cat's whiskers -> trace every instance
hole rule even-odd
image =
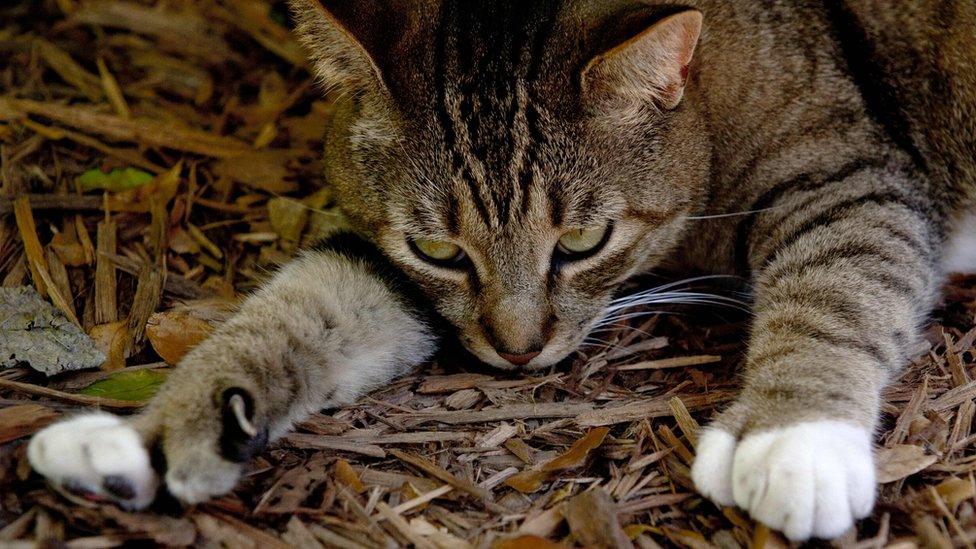
[[[622,350],[624,347],[618,344],[606,340],[595,338],[586,338],[580,343],[580,348],[593,348],[600,349],[601,352]]]
[[[770,207],[752,210],[748,210],[719,214],[695,216],[684,216],[683,219],[688,220],[707,220],[743,216],[766,212],[784,208],[786,206],[772,206]]]
[[[673,292],[650,293],[640,293],[618,300],[612,301],[605,310],[605,314],[609,315],[622,310],[644,305],[673,304],[706,304],[733,307],[748,312],[750,308],[749,303],[730,297],[710,293],[671,291]]]
[[[604,316],[593,325],[588,333],[589,335],[620,330],[637,330],[649,336],[646,332],[622,323],[640,317],[661,314],[675,314],[656,309],[643,311],[634,309],[651,305],[709,305],[734,308],[748,313],[752,311],[748,303],[733,297],[704,292],[677,290],[677,288],[706,280],[737,277],[722,275],[709,275],[686,279],[665,284],[618,298],[611,301],[604,311]]]
[[[617,325],[600,328],[591,331],[589,335],[607,333],[636,332],[648,337],[653,337],[653,335],[646,331],[633,326],[623,324],[621,325]],[[652,312],[651,314],[660,314],[658,313]]]

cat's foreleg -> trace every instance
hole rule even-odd
[[[742,394],[702,435],[692,473],[697,489],[718,503],[742,507],[756,519],[796,540],[836,537],[872,510],[875,492],[872,440],[880,404],[880,392],[890,375],[906,364],[920,333],[920,327],[933,302],[938,279],[938,212],[882,163],[861,161],[835,175],[809,182],[770,202],[777,207],[758,217],[747,241],[754,277],[756,301]]]
[[[128,420],[107,414],[82,415],[56,424],[38,433],[29,444],[28,455],[33,467],[58,487],[115,500],[128,508],[142,508],[152,502],[160,480],[150,461],[150,452],[157,447],[166,461],[162,481],[175,497],[191,504],[231,491],[238,479],[243,462],[308,414],[319,409],[350,402],[420,364],[435,351],[436,341],[422,306],[412,295],[406,284],[370,245],[352,236],[342,236],[320,251],[309,251],[276,274],[270,282],[243,303],[238,313],[217,329],[213,335],[186,356],[142,413]]]

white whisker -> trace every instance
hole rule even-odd
[[[685,216],[684,219],[689,220],[704,220],[725,218],[750,215],[774,210],[778,208],[782,208],[782,206],[774,206],[767,208],[752,210],[733,212],[728,213],[698,216]]]

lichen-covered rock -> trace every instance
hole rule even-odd
[[[0,370],[25,363],[49,376],[66,371],[98,367],[105,361],[105,355],[95,347],[93,340],[52,305],[42,299],[33,287],[0,288]]]

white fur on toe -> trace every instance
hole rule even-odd
[[[27,452],[29,462],[36,471],[57,486],[69,489],[77,489],[113,500],[129,509],[141,509],[153,502],[158,485],[158,479],[151,465],[149,455],[139,434],[119,418],[108,414],[97,413],[77,417],[54,424],[37,433],[30,441]]]
[[[701,438],[692,476],[697,488],[716,503],[726,505],[732,500],[757,520],[784,533],[791,540],[800,541],[815,537],[829,539],[839,536],[852,526],[855,520],[867,516],[873,507],[875,495],[875,475],[870,432],[860,427],[839,421],[815,421],[748,435],[736,445],[731,435],[718,429],[708,429]]]
[[[691,470],[692,479],[697,490],[716,504],[724,506],[730,506],[734,504],[732,485],[732,471],[733,459],[736,447],[736,439],[726,431],[716,428],[707,428],[700,437],[697,446],[697,455]]]

